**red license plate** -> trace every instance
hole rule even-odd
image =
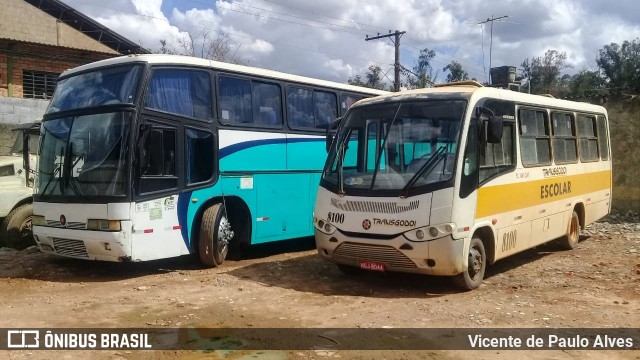
[[[379,262],[365,261],[360,261],[359,264],[360,268],[365,270],[376,271],[384,272],[385,268],[384,263]]]

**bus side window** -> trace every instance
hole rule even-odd
[[[287,102],[289,125],[293,128],[314,128],[314,117],[313,90],[290,86],[287,90]]]
[[[220,76],[219,81],[219,99],[220,115],[221,119],[224,124],[253,124],[252,97],[251,81],[247,80],[224,76]]]
[[[253,106],[253,118],[256,125],[271,127],[281,127],[282,125],[281,93],[279,85],[257,82],[252,82]]]
[[[203,71],[176,69],[156,69],[153,72],[145,100],[145,107],[152,109],[190,117],[197,119],[209,121],[213,118],[212,112],[211,95],[211,86],[209,74]]]
[[[176,142],[177,138],[175,129],[167,128],[154,128],[150,133],[141,156],[146,157],[146,165],[142,170],[140,185],[140,193],[146,193],[169,189],[177,188],[176,166]]]
[[[580,161],[584,162],[599,161],[598,148],[598,142],[596,130],[595,117],[591,116],[579,115],[577,117],[579,144]]]
[[[314,91],[315,115],[315,128],[325,128],[334,120],[338,117],[337,101],[335,94],[327,92],[319,91]]]
[[[607,119],[601,115],[597,117],[597,129],[598,141],[600,156],[602,160],[608,160],[609,148],[609,143],[608,139],[609,139],[607,127]]]
[[[348,94],[342,94],[341,99],[341,113],[344,115],[349,108],[356,102],[364,98],[363,96],[359,96]]]
[[[186,184],[188,185],[205,182],[211,179],[214,173],[214,141],[213,134],[209,131],[185,127],[186,164]]]

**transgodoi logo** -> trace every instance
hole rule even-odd
[[[8,330],[7,335],[7,348],[38,348],[40,343],[39,342],[39,330]]]
[[[362,224],[363,229],[366,230],[370,229],[371,225],[371,221],[369,219],[365,219]]]

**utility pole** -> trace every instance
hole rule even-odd
[[[370,37],[366,34],[365,41],[373,40],[382,38],[394,36],[393,42],[395,47],[395,57],[394,70],[395,75],[394,82],[394,91],[400,91],[400,72],[401,68],[400,61],[400,53],[399,49],[400,45],[400,37],[407,32],[405,31],[401,31],[395,30],[395,32],[391,32],[386,35],[380,35],[378,32],[378,35],[374,37]]]
[[[491,17],[486,20],[478,23],[479,24],[481,25],[486,23],[489,22],[491,23],[490,32],[490,62],[489,67],[491,73],[491,69],[492,61],[491,63],[492,57],[492,39],[493,23],[494,21],[509,17],[506,15],[495,18],[492,14]]]

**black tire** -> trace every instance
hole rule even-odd
[[[574,210],[568,224],[567,231],[566,235],[559,239],[559,245],[561,249],[568,250],[572,250],[578,245],[580,233],[580,222],[579,217],[576,211]]]
[[[200,259],[205,266],[214,267],[221,265],[224,261],[229,251],[231,239],[234,233],[230,230],[230,225],[226,213],[222,204],[215,204],[206,210],[203,214],[200,226],[198,247]]]
[[[466,291],[475,289],[475,288],[479,287],[483,280],[486,268],[487,260],[484,245],[480,238],[474,237],[471,241],[469,246],[468,263],[465,271],[457,275],[453,279],[455,285],[459,288]]]
[[[24,249],[35,244],[31,227],[31,222],[33,214],[33,208],[32,204],[24,204],[12,210],[4,219],[2,226],[2,237],[8,246],[19,250]]]

